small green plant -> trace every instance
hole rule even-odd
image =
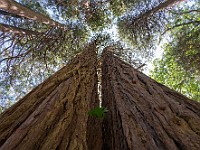
[[[93,109],[92,109],[88,112],[89,116],[93,116],[99,118],[104,118],[105,116],[105,112],[106,114],[108,112],[107,108],[103,107],[97,107]]]

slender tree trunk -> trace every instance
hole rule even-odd
[[[46,80],[46,81],[38,86],[22,99],[2,114],[0,116],[0,150],[35,150],[39,149],[48,150],[60,149],[65,150],[71,150],[80,149],[85,150],[100,149],[101,138],[97,138],[101,136],[101,127],[99,121],[89,117],[87,113],[92,108],[98,106],[97,89],[96,59],[95,45],[92,45],[81,54],[74,59],[66,66]]]
[[[9,17],[22,18],[21,16],[14,14],[12,14],[8,12],[1,10],[0,9],[0,14],[5,16]]]
[[[0,24],[0,31],[4,33],[10,33],[12,35],[19,35],[20,37],[24,37],[28,36],[32,38],[29,39],[37,38],[41,38],[41,35],[44,38],[42,38],[44,41],[40,41],[44,43],[45,39],[46,40],[51,40],[51,41],[56,39],[57,37],[54,35],[48,35],[48,30],[45,32],[41,32],[29,30],[17,27],[14,26],[1,23]],[[48,44],[50,43],[45,42]]]
[[[37,13],[31,10],[16,2],[12,0],[0,0],[0,9],[4,10],[10,13],[20,16],[33,20],[43,23],[47,25],[53,26],[57,26],[61,28],[67,28],[64,25],[57,22],[43,15],[44,14]]]
[[[184,150],[200,150],[200,103],[193,101],[178,93],[160,84],[133,68],[116,57],[108,50],[111,48],[107,48],[103,53],[102,78],[103,106],[109,110],[103,122],[103,149],[108,150],[147,150],[145,149],[154,150],[175,150],[179,149]]]
[[[135,20],[131,22],[136,23],[139,21],[145,19],[143,18],[147,18],[155,13],[156,13],[173,5],[176,3],[183,1],[184,0],[166,0],[166,1],[161,3],[157,6],[140,15],[135,19],[133,19]]]
[[[12,33],[16,35],[16,34],[19,35],[34,35],[32,36],[36,35],[34,36],[38,35],[42,35],[42,33],[38,32],[25,29],[9,25],[8,25],[1,23],[0,24],[0,31],[4,32],[5,34],[5,32],[10,33]]]

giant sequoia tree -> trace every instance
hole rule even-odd
[[[97,56],[94,43],[89,48],[85,48],[84,52],[71,61],[67,66],[63,68],[37,87],[26,96],[2,114],[1,113],[0,134],[0,143],[1,149],[87,149],[156,149],[189,149],[198,150],[200,147],[200,130],[199,126],[200,122],[200,104],[187,98],[184,96],[156,82],[113,55],[111,46],[104,49],[102,60],[102,79],[102,105],[107,107],[109,111],[103,121],[88,116],[89,110],[98,106],[97,85]]]
[[[124,0],[120,1],[94,0],[72,0],[66,1],[58,0],[38,1],[20,0],[16,2],[12,0],[0,0],[0,7],[0,84],[1,104],[6,107],[4,101],[15,101],[35,87],[32,91],[0,115],[0,149],[94,149],[200,149],[200,130],[199,126],[200,108],[199,104],[160,84],[138,71],[144,62],[151,58],[157,45],[158,39],[162,40],[163,34],[172,37],[169,42],[175,42],[171,48],[173,56],[179,65],[184,61],[183,66],[184,71],[199,70],[198,59],[194,59],[199,53],[199,18],[197,14],[199,12],[198,1],[194,0],[189,3],[185,2],[179,5],[182,0],[139,0],[130,1]],[[100,119],[87,115],[94,108],[98,108],[99,103],[109,111]],[[115,27],[115,37],[106,30]],[[188,57],[193,62],[187,62],[183,60]],[[192,64],[191,69],[187,67]]]

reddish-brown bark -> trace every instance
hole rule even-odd
[[[88,116],[88,111],[98,105],[97,90],[96,58],[96,49],[94,44],[88,48],[81,54],[75,58],[66,66],[46,80],[46,81],[38,86],[22,99],[2,114],[0,116],[0,149],[3,150],[31,150],[42,149],[46,150],[61,149],[67,149],[71,150],[80,149],[88,150],[95,149],[101,149],[101,138],[96,138],[101,136],[101,127],[99,121]]]
[[[104,50],[102,61],[102,90],[103,106],[109,110],[104,119],[102,125],[100,119],[96,119],[87,115],[88,111],[98,105],[97,90],[97,66],[95,49],[95,45],[90,45],[85,51],[70,62],[70,63],[37,87],[21,100],[2,114],[0,116],[0,150],[9,150],[16,149],[29,150],[42,149],[46,150],[61,149],[65,149],[72,150],[76,149],[91,150],[127,150],[129,149],[144,150],[148,149],[153,150],[172,150],[181,149],[200,150],[200,103],[193,101],[178,93],[160,84],[133,68],[116,57],[109,51],[110,47]]]
[[[31,35],[35,36],[38,35],[42,35],[42,33],[35,31],[33,31],[17,27],[1,23],[0,24],[0,31],[4,32],[5,33],[11,33],[15,35],[28,35],[26,36]]]
[[[0,9],[4,10],[12,14],[15,14],[19,16],[27,18],[33,20],[43,23],[47,25],[60,27],[61,28],[65,28],[65,26],[64,25],[57,22],[43,15],[44,14],[37,13],[33,11],[13,0],[0,0]]]
[[[105,49],[103,54],[102,75],[102,84],[103,106],[108,108],[109,111],[106,116],[103,122],[103,149],[108,150],[125,150],[129,149],[142,150],[174,150],[178,149],[185,150],[200,150],[200,103],[193,101],[178,93],[160,84],[133,68],[116,57],[108,50],[112,48]]]
[[[184,0],[167,0],[161,3],[157,6],[140,15],[135,19],[134,19],[133,23],[136,23],[145,18],[145,19],[154,14],[155,13],[156,13],[162,10],[172,6],[177,3],[179,3],[183,1]]]

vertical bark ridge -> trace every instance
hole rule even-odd
[[[108,108],[109,111],[104,120],[103,127],[104,149],[113,149],[117,150],[126,149],[140,149],[138,150],[146,149],[159,150],[164,149],[168,150],[185,149],[189,149],[196,150],[200,149],[200,103],[193,101],[178,93],[160,84],[133,68],[116,57],[108,50],[111,48],[106,48],[103,53],[102,78],[103,106]]]
[[[96,62],[97,61],[95,45],[89,45],[84,52],[75,58],[66,66],[47,79],[47,80],[38,86],[22,99],[2,114],[0,116],[0,149],[12,150],[13,149],[25,150],[30,149],[42,149],[46,150],[61,149],[82,149],[86,150],[90,148],[96,149],[101,148],[101,140],[93,141],[91,137],[96,137],[97,135],[101,135],[101,130],[100,131],[93,133],[87,130],[95,128],[101,129],[101,127],[100,123],[87,115],[88,111],[98,105],[97,92],[97,85]]]

